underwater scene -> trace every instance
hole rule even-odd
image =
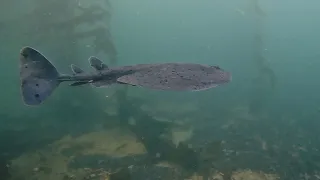
[[[1,0],[0,5],[0,68],[1,72],[0,115],[0,180],[320,180],[320,87],[318,78],[320,65],[320,3],[315,0],[301,1],[295,0],[101,0]]]

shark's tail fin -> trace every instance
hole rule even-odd
[[[50,96],[56,87],[60,84],[59,77],[59,73],[56,68],[52,65],[50,61],[39,52],[31,47],[23,47],[20,52],[20,69],[21,91],[23,100],[26,105],[37,105],[41,104],[44,100]]]

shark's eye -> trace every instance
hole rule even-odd
[[[212,66],[215,68],[219,70],[222,69],[218,66]]]

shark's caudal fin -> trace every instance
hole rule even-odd
[[[30,47],[23,47],[20,52],[20,69],[21,91],[23,100],[26,105],[37,105],[41,104],[44,100],[50,96],[54,90],[60,83],[59,79],[58,79],[60,75],[56,69],[47,58],[43,56],[40,52]]]

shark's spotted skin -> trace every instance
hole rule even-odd
[[[179,91],[199,91],[218,86],[216,85],[227,83],[231,81],[231,74],[223,70],[217,66],[210,66],[198,64],[186,63],[173,63],[151,64],[140,64],[129,66],[123,66],[110,68],[100,60],[93,56],[89,58],[89,63],[96,70],[91,73],[87,73],[75,65],[71,65],[71,70],[73,71],[73,75],[64,75],[60,74],[49,60],[36,50],[30,47],[24,47],[20,53],[20,73],[22,97],[26,105],[38,105],[51,95],[54,90],[61,82],[68,81],[72,81],[71,86],[80,86],[86,84],[90,84],[96,87],[107,87],[116,84],[126,84],[134,86],[139,86],[152,89]]]
[[[218,67],[214,66],[207,66],[198,64],[184,63],[165,63],[163,64],[153,65],[146,69],[136,71],[136,72],[131,74],[122,76],[117,79],[119,82],[133,85],[140,86],[153,89],[166,90],[189,91],[193,91],[202,90],[214,87],[220,84],[229,82],[230,78],[230,74],[222,70]]]

